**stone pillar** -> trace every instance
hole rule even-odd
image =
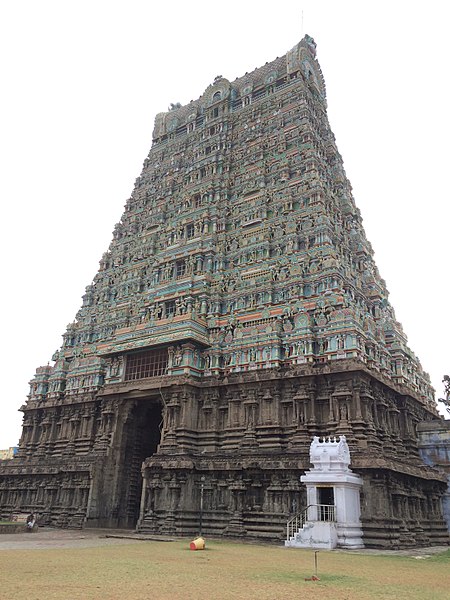
[[[138,529],[142,523],[144,518],[146,505],[146,501],[149,479],[147,470],[144,470],[142,474],[143,478],[141,495],[140,506],[140,510],[138,522],[136,528]]]

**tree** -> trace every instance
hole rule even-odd
[[[450,414],[450,376],[448,375],[444,375],[443,380],[443,381],[445,388],[444,387],[445,398],[440,398],[439,401],[445,405],[447,412],[449,412]]]

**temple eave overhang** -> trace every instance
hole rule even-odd
[[[445,482],[446,478],[444,474],[437,469],[424,466],[422,461],[418,461],[416,465],[412,463],[407,464],[403,461],[385,458],[376,458],[371,453],[370,461],[359,456],[355,456],[353,463],[353,468],[360,471],[365,470],[374,470],[379,472],[384,471],[395,471],[404,475],[432,481]]]
[[[126,328],[118,331],[114,341],[99,345],[97,349],[97,354],[104,357],[121,353],[164,345],[166,346],[182,342],[191,341],[205,347],[211,346],[208,339],[208,331],[206,327],[197,321],[191,320],[186,320],[176,321],[175,319],[162,325],[141,327],[138,329]]]
[[[103,389],[99,392],[98,397],[115,396],[120,396],[127,399],[138,399],[142,397],[158,393],[161,388],[166,388],[171,386],[184,385],[188,383],[192,385],[194,379],[185,375],[177,375],[175,376],[169,376],[155,377],[129,382],[106,384]]]

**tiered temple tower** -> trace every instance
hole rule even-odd
[[[38,368],[25,406],[19,456],[0,467],[0,508],[2,516],[18,510],[39,512],[41,522],[73,527],[88,525],[136,527],[141,531],[189,534],[197,532],[200,491],[204,494],[203,530],[213,534],[282,537],[287,518],[307,502],[300,477],[309,466],[309,447],[313,435],[346,435],[352,452],[353,470],[363,477],[362,518],[365,545],[395,546],[442,541],[447,537],[440,507],[444,478],[422,463],[417,450],[416,423],[438,418],[429,379],[411,349],[389,303],[386,287],[378,272],[327,118],[325,86],[312,38],[306,36],[291,52],[232,82],[218,76],[199,99],[156,116],[152,147],[93,283],[86,288],[81,307],[53,358],[55,365]]]

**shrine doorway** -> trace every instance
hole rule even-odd
[[[321,486],[317,488],[319,509],[318,516],[318,521],[327,521],[334,520],[331,515],[334,515],[334,510],[330,508],[333,507],[334,509],[334,488],[331,486]]]

